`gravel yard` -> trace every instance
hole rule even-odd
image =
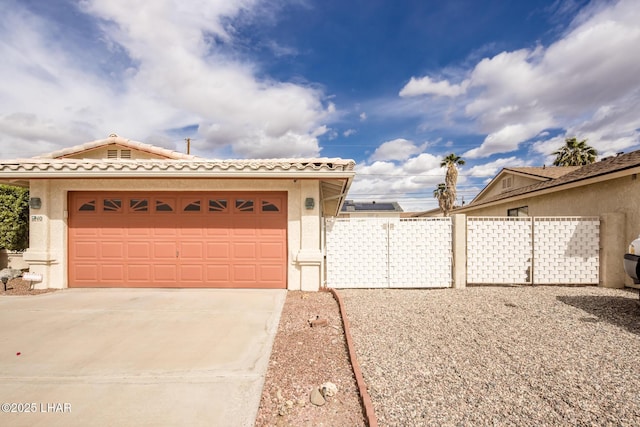
[[[418,290],[340,290],[345,303],[359,361],[381,426],[428,425],[513,425],[522,426],[559,425],[640,426],[640,310],[637,291],[618,290],[593,287],[523,287],[471,287],[466,289]]]

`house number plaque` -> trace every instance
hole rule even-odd
[[[43,216],[41,215],[32,215],[31,218],[31,222],[42,222],[43,220]]]

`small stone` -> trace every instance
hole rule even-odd
[[[335,396],[338,390],[337,386],[334,383],[330,382],[326,382],[321,385],[320,389],[322,392],[322,394],[325,398]]]
[[[323,406],[326,402],[326,401],[319,389],[315,388],[311,391],[310,398],[310,402],[313,404],[317,406]]]
[[[326,327],[328,324],[328,320],[325,318],[321,319],[317,319],[310,321],[311,327]]]
[[[298,406],[302,407],[306,406],[306,401],[303,399],[299,399],[297,403],[298,405]]]
[[[292,408],[294,404],[295,403],[291,400],[288,400],[284,403],[286,403],[287,408]]]
[[[276,396],[278,400],[279,401],[285,400],[284,399],[282,395],[281,389],[278,388],[276,394]]]

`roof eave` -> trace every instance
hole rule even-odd
[[[622,170],[603,174],[580,180],[555,185],[509,197],[484,203],[479,203],[475,205],[471,204],[465,207],[456,208],[455,213],[462,213],[479,208],[484,208],[498,205],[514,201],[535,197],[560,191],[579,187],[589,185],[607,180],[614,179],[640,173],[640,165]]]

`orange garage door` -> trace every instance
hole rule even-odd
[[[147,192],[70,192],[69,197],[69,287],[183,287],[286,288],[287,224],[286,193],[243,193]]]

